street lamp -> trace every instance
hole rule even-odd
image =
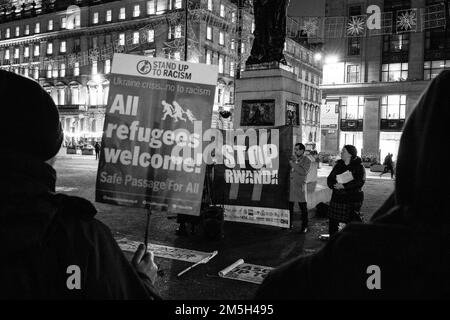
[[[338,56],[334,55],[329,55],[325,57],[325,63],[328,64],[333,64],[338,62],[339,60]]]
[[[319,61],[322,60],[322,54],[319,52],[314,55],[314,59],[315,61]]]

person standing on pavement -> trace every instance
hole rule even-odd
[[[99,142],[97,140],[94,146],[96,158],[96,160],[99,158],[100,146]]]
[[[289,161],[291,169],[290,176],[289,204],[290,220],[290,228],[293,229],[293,215],[295,202],[297,202],[300,208],[301,212],[302,225],[301,226],[301,233],[307,233],[308,223],[307,196],[307,186],[306,181],[311,165],[311,161],[305,154],[305,146],[301,143],[297,143],[294,148],[294,154]]]
[[[391,174],[391,179],[395,178],[394,177],[394,170],[392,157],[394,156],[390,153],[387,153],[389,154],[385,157],[383,165],[384,165],[384,167],[383,171],[380,175],[380,177],[384,174],[388,172],[392,173]]]
[[[428,87],[421,96],[404,126],[397,158],[395,189],[385,202],[372,216],[368,224],[352,223],[336,234],[317,252],[308,256],[300,256],[270,272],[258,289],[256,298],[260,300],[316,300],[320,299],[397,300],[419,300],[450,299],[450,256],[448,252],[450,241],[450,204],[448,200],[449,192],[450,170],[441,170],[436,173],[436,160],[429,155],[443,148],[443,141],[449,141],[448,121],[450,114],[450,70],[444,70],[429,83]]]
[[[154,287],[158,269],[153,260],[153,254],[145,251],[144,244],[139,246],[130,265],[117,243],[108,227],[94,217],[97,212],[92,203],[86,199],[55,193],[56,173],[53,167],[54,162],[63,140],[63,133],[60,122],[58,110],[52,99],[36,81],[0,69],[0,93],[4,119],[20,119],[20,126],[14,121],[4,121],[2,126],[3,132],[2,155],[0,159],[0,191],[0,238],[2,245],[0,261],[0,299],[115,299],[161,299]],[[25,148],[16,143],[17,139],[30,141]]]
[[[327,179],[328,186],[332,191],[332,196],[330,202],[328,213],[329,219],[329,234],[331,236],[338,231],[339,222],[347,223],[353,220],[360,220],[360,210],[363,202],[364,196],[362,189],[365,182],[366,175],[364,166],[362,164],[362,160],[358,157],[356,148],[352,145],[346,145],[342,148],[341,155],[341,159],[337,161]],[[345,174],[349,174],[347,178],[343,178]],[[346,181],[340,180],[340,176]]]

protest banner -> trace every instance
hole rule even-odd
[[[230,221],[269,225],[289,228],[289,159],[292,154],[293,142],[293,129],[290,125],[260,129],[247,129],[244,134],[234,133],[239,137],[234,142],[233,150],[235,150],[233,160],[245,157],[245,163],[238,164],[237,161],[226,162],[214,166],[214,193],[215,203],[224,205],[226,221]],[[268,165],[264,159],[262,164],[251,164],[256,161],[251,159],[254,153],[259,158],[267,159],[269,153],[271,161]],[[253,135],[256,143],[249,143]],[[226,136],[230,132],[222,132]],[[233,139],[223,138],[228,141]]]
[[[115,53],[113,60],[108,103],[106,109],[104,130],[96,184],[96,201],[118,205],[147,208],[151,205],[164,206],[170,211],[178,214],[199,215],[204,179],[205,165],[202,160],[201,127],[210,128],[218,71],[216,66],[196,64],[165,59]],[[196,149],[195,154],[185,154],[186,147],[190,151]]]
[[[193,263],[197,263],[212,255],[214,253],[191,250],[155,244],[148,244],[148,250],[153,252],[154,256],[169,259],[183,261]],[[135,252],[141,242],[134,241],[124,238],[120,239],[115,239],[122,251]]]
[[[275,268],[245,263],[244,259],[240,259],[236,261],[236,262],[219,272],[219,276],[223,278],[231,279],[259,284],[261,284],[270,271]]]

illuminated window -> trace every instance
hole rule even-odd
[[[224,19],[225,15],[225,7],[222,3],[220,6],[220,17],[223,17]]]
[[[112,60],[109,59],[105,60],[104,70],[105,74],[109,74],[111,70],[111,61]]]
[[[24,49],[24,57],[27,58],[29,57],[29,46],[26,46]]]
[[[140,7],[139,5],[135,5],[134,8],[133,13],[133,17],[139,17],[140,15]]]
[[[405,119],[406,115],[406,95],[390,95],[388,96],[383,96],[381,104],[381,119],[395,119],[393,120]]]
[[[154,30],[152,29],[150,29],[146,32],[148,32],[147,37],[147,41],[150,43],[154,42]]]
[[[92,75],[96,75],[98,71],[97,66],[97,61],[92,61]]]
[[[167,10],[167,0],[157,0],[156,14],[162,14],[166,12]]]
[[[75,27],[78,28],[80,27],[80,14],[76,14],[75,17]]]
[[[25,28],[25,33],[24,31],[25,35],[29,35],[30,34],[30,30],[29,25],[26,25]]]
[[[62,17],[61,20],[61,27],[62,29],[66,29],[67,25],[67,19],[66,17]]]
[[[8,38],[6,39],[10,38],[10,28],[7,28],[5,32],[5,38]]]
[[[5,60],[9,60],[10,58],[10,50],[8,49],[5,50],[5,54],[4,58]]]
[[[174,52],[174,59],[180,61],[181,60],[181,56],[179,51],[175,51],[177,52]]]
[[[341,119],[348,120],[364,119],[363,118],[364,106],[364,102],[365,100],[363,96],[349,96],[347,97],[342,97],[341,110]]]
[[[39,56],[40,54],[40,48],[39,44],[35,44],[34,47],[34,56]]]
[[[231,21],[232,23],[236,23],[236,12],[233,11],[231,14]]]
[[[221,55],[219,58],[219,73],[224,73],[224,59]]]
[[[155,1],[153,0],[149,1],[147,1],[147,14],[150,15],[154,15],[155,13]]]
[[[225,36],[224,32],[220,31],[219,36],[219,43],[220,45],[224,45],[225,43]]]
[[[34,68],[33,75],[34,79],[38,79],[39,77],[39,66],[35,66]]]
[[[51,78],[52,76],[52,70],[53,70],[51,65],[49,64],[47,67],[47,78]]]
[[[64,63],[63,62],[60,66],[60,77],[65,77],[66,73],[65,74],[66,70],[66,67]]]
[[[211,11],[213,10],[213,0],[208,0],[207,5],[208,10]]]
[[[235,76],[235,64],[234,62],[230,62],[230,76],[233,77]]]
[[[65,53],[66,51],[66,41],[61,41],[60,44],[60,51],[61,53]]]
[[[47,54],[53,54],[53,43],[51,42],[50,41],[47,45]]]
[[[35,31],[36,35],[38,33],[40,33],[40,23],[39,22],[35,24]]]
[[[18,37],[20,36],[20,28],[18,25],[15,30],[15,36]]]
[[[408,76],[408,63],[393,63],[391,64],[383,64],[382,67],[382,81],[385,82],[402,81],[407,80]]]
[[[23,75],[27,77],[29,77],[29,70],[27,66],[26,68],[25,66]]]
[[[182,29],[181,25],[177,25],[176,27],[175,25],[175,33],[174,37],[177,38],[181,38]]]
[[[99,20],[99,14],[98,12],[94,12],[93,15],[93,24],[98,24]]]
[[[241,46],[241,53],[244,54],[245,52],[245,43],[242,43]]]
[[[56,65],[54,65],[53,70],[53,78],[57,78],[58,76],[58,66]]]
[[[63,88],[59,88],[58,91],[58,95],[59,105],[65,105],[65,89]]]
[[[206,36],[207,40],[212,40],[212,27],[208,26],[207,27],[207,34]]]
[[[235,41],[233,38],[231,41],[231,46],[230,44],[231,50],[235,50]]]
[[[52,19],[48,21],[48,31],[52,31],[53,29],[53,20]]]
[[[360,82],[360,66],[358,65],[348,65],[347,68],[347,83],[356,83]],[[311,81],[314,82],[314,81],[315,80]]]
[[[75,62],[74,67],[74,76],[79,76],[80,72],[79,66],[79,62]]]
[[[14,51],[14,57],[15,59],[19,59],[19,48],[15,48]]]
[[[133,39],[132,43],[135,44],[139,44],[139,32],[134,32],[133,35]]]
[[[175,9],[181,9],[182,7],[182,0],[175,0]]]
[[[424,64],[424,80],[429,80],[435,78],[441,71],[450,69],[450,60],[437,60],[435,61],[425,61]]]
[[[120,8],[119,18],[120,20],[124,20],[126,17],[126,12],[125,8]]]
[[[125,35],[126,34],[122,33],[120,34],[119,35],[119,45],[124,46],[125,44]]]
[[[106,20],[107,22],[111,22],[112,20],[112,10],[107,10],[106,13]]]
[[[207,51],[206,54],[206,64],[209,64],[209,66],[212,62],[212,56],[210,51]]]

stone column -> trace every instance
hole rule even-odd
[[[364,114],[363,127],[363,154],[371,153],[377,155],[379,150],[379,139],[380,117],[380,97],[373,96],[369,96],[365,98]]]

